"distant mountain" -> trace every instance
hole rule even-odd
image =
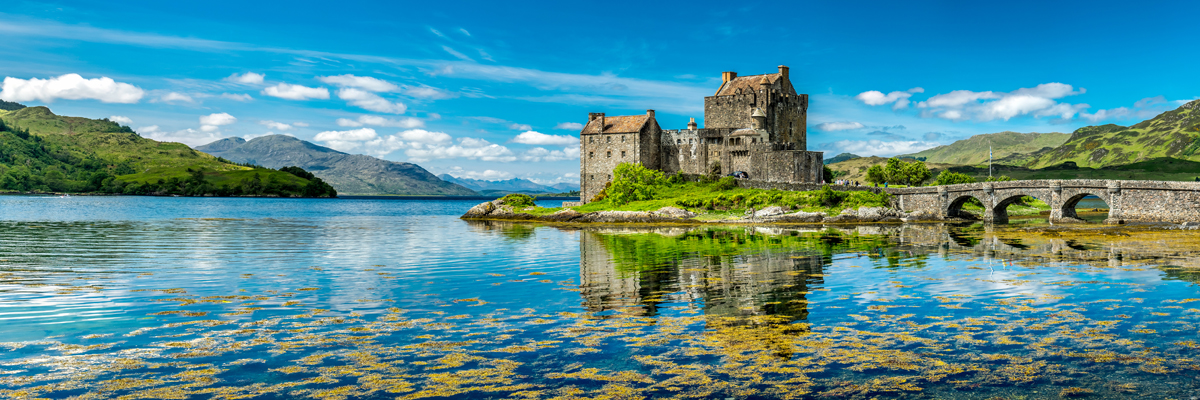
[[[197,147],[196,150],[239,163],[248,163],[274,168],[289,166],[298,166],[307,170],[331,185],[341,194],[348,195],[476,195],[474,191],[459,185],[443,181],[416,164],[388,161],[369,156],[348,154],[285,135],[270,135],[246,141],[240,138],[230,138]]]
[[[862,157],[851,153],[842,153],[835,157],[823,160],[823,164],[827,165],[841,162],[857,158],[861,158]]]
[[[493,181],[454,177],[448,174],[443,174],[438,177],[448,182],[452,182],[463,186],[484,194],[494,194],[517,193],[533,194],[546,193],[561,193],[579,190],[579,184],[561,183],[550,186],[542,185],[525,179],[517,178]]]
[[[926,162],[960,165],[976,165],[988,163],[988,148],[992,149],[994,162],[1004,159],[1012,165],[1019,165],[1026,159],[1025,155],[1058,147],[1068,140],[1070,136],[1064,133],[1020,133],[1007,131],[998,133],[976,135],[966,139],[960,140],[948,145],[939,146],[916,153],[900,156],[917,158],[924,157]]]
[[[1174,110],[1165,112],[1153,118],[1128,127],[1112,124],[1078,128],[1064,144],[1030,159],[1023,166],[1037,168],[1061,164],[1068,161],[1075,162],[1077,166],[1095,168],[1136,163],[1162,157],[1196,161],[1200,159],[1200,100],[1194,100]]]

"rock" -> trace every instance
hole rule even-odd
[[[797,212],[765,218],[766,221],[777,222],[806,223],[816,223],[821,222],[825,219],[826,215],[818,212],[809,212],[799,211]]]
[[[484,202],[473,207],[464,214],[461,218],[479,218],[486,217],[491,213],[497,208],[493,202]]]
[[[565,209],[543,217],[542,219],[545,220],[560,222],[565,222],[574,220],[579,218],[585,214],[581,213],[572,209]]]
[[[863,222],[856,214],[852,213],[844,213],[836,216],[828,217],[824,218],[823,222],[828,223],[848,223]]]
[[[653,213],[663,217],[681,219],[687,219],[694,218],[697,214],[689,211],[674,207],[667,207],[663,207]]]
[[[1182,224],[1181,223],[1181,227],[1185,229],[1195,229],[1200,228],[1200,222],[1186,222]]]
[[[778,206],[771,206],[755,212],[752,215],[756,218],[760,218],[773,216],[780,215],[784,214],[787,210],[782,207]]]

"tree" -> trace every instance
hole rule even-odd
[[[894,184],[904,182],[905,180],[905,169],[906,163],[896,158],[889,158],[887,161],[883,169],[885,182]]]
[[[621,163],[616,166],[613,173],[613,179],[610,186],[605,191],[606,197],[615,204],[622,205],[633,201],[652,200],[657,186],[661,185],[665,182],[665,178],[661,171],[650,169],[640,164],[630,163]]]
[[[905,176],[904,180],[908,186],[920,186],[932,177],[932,173],[923,161],[918,160],[907,163],[904,167],[903,170]]]
[[[870,183],[878,185],[887,182],[887,179],[883,167],[879,165],[873,165],[867,170],[866,175],[866,180]]]
[[[834,180],[834,174],[832,170],[827,166],[823,166],[822,178],[825,183],[828,183]]]
[[[934,184],[938,186],[958,184],[974,183],[978,182],[974,178],[968,175],[947,170],[943,170],[938,176]]]

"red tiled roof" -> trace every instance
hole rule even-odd
[[[604,120],[605,122],[604,133],[633,133],[640,132],[642,127],[646,125],[650,117],[647,115],[631,115],[629,116],[607,116]],[[585,125],[580,134],[599,134],[599,124],[600,118],[596,118]]]

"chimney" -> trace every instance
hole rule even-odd
[[[599,125],[598,133],[602,133],[604,132],[605,124],[606,124],[605,119],[605,113],[598,113]]]
[[[778,68],[779,73],[783,79],[789,79],[789,67],[783,65],[779,65]]]
[[[597,116],[597,113],[588,113],[588,122],[590,122],[594,120]]]
[[[722,75],[723,83],[726,83],[736,78],[738,73],[730,71],[726,71],[728,72],[722,72]]]
[[[691,119],[690,117],[690,121],[687,126],[689,130],[695,130],[697,129],[697,125],[693,116]]]
[[[647,112],[647,116],[651,118],[654,118],[655,116],[655,111],[652,109],[648,109]]]

